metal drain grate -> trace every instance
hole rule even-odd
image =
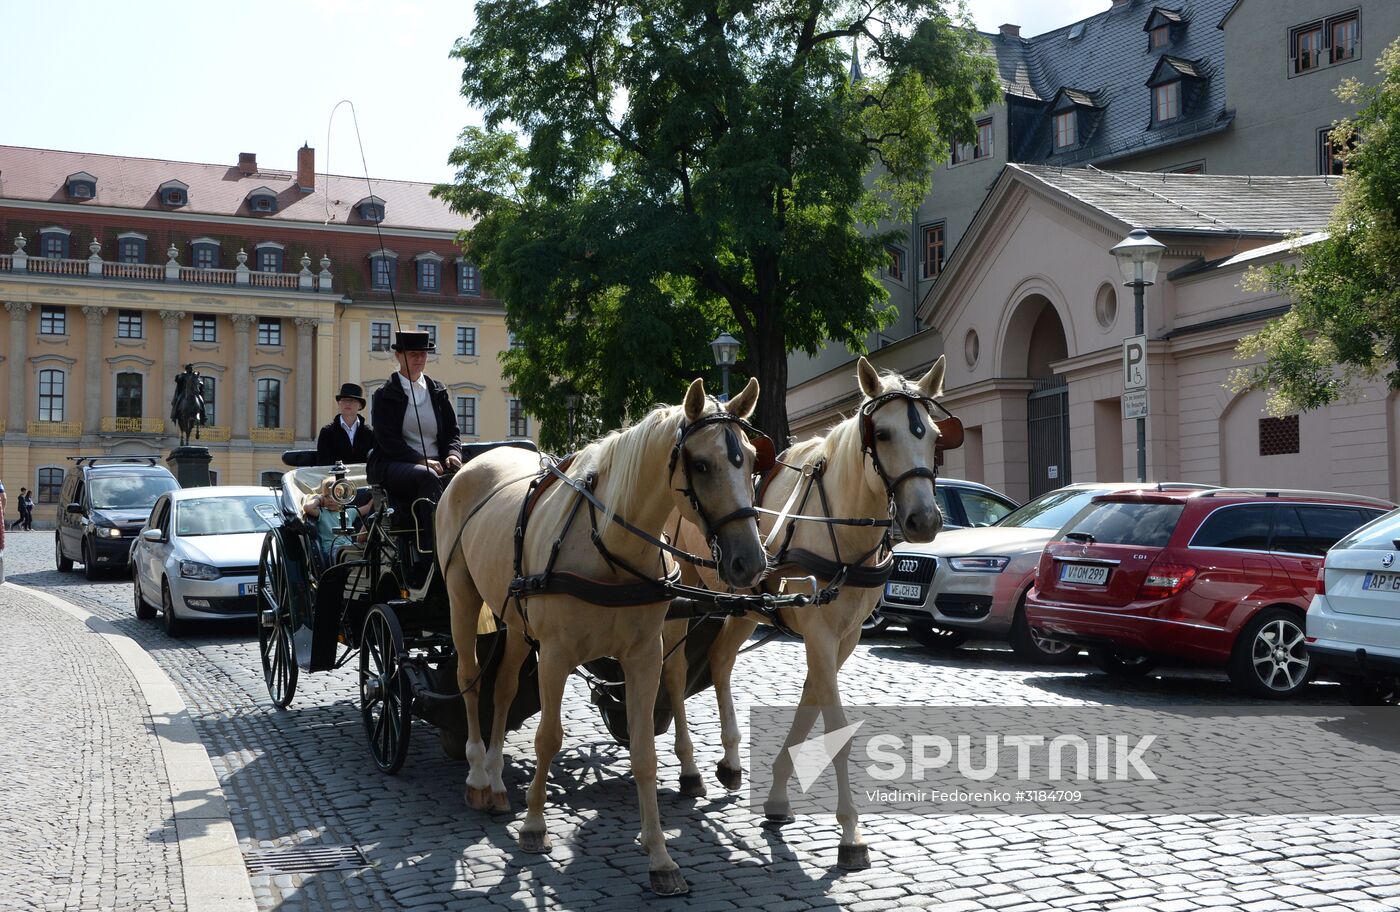
[[[245,854],[245,862],[250,873],[256,875],[300,874],[359,868],[370,864],[358,846],[311,846],[294,848],[250,851]]]

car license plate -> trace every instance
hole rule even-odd
[[[238,583],[238,592],[239,596],[253,595],[256,591],[256,583],[254,582]]]
[[[1104,586],[1110,570],[1107,566],[1069,563],[1062,566],[1060,578],[1062,582],[1084,585]]]
[[[1363,582],[1363,590],[1382,590],[1392,592],[1400,592],[1400,572],[1368,572]]]
[[[922,586],[911,584],[892,582],[887,582],[885,589],[885,596],[891,598],[922,600]]]

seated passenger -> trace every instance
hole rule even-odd
[[[436,349],[427,332],[397,332],[392,347],[400,366],[387,383],[372,393],[371,420],[375,430],[375,446],[366,464],[369,482],[383,486],[391,496],[405,506],[415,504],[421,541],[428,550],[432,549],[433,520],[430,505],[416,503],[422,498],[435,505],[443,490],[446,477],[462,465],[462,449],[455,412],[445,387],[423,374],[428,354]]]
[[[316,544],[324,566],[334,564],[337,550],[347,544],[364,541],[367,533],[359,529],[360,512],[355,503],[343,508],[330,494],[335,479],[328,476],[315,492],[306,496],[302,504],[303,513],[316,527]],[[342,531],[340,517],[341,512],[345,512],[345,528],[350,531]],[[356,503],[364,506],[358,497]]]

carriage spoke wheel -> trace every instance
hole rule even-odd
[[[298,675],[293,638],[292,597],[283,542],[279,534],[272,532],[266,536],[259,564],[257,599],[260,654],[265,684],[272,702],[279,708],[287,708],[294,696]]]
[[[394,774],[400,769],[407,755],[411,722],[412,696],[411,683],[404,667],[406,652],[401,628],[393,611],[385,605],[375,605],[366,616],[359,655],[361,713],[369,746],[376,765],[383,773]]]

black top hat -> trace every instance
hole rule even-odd
[[[437,347],[432,340],[429,333],[420,331],[396,331],[392,350],[396,352],[408,352],[412,351],[435,352]]]
[[[344,398],[350,398],[358,401],[362,409],[367,407],[367,401],[364,396],[362,387],[358,384],[347,382],[342,384],[340,390],[335,397],[337,401]]]

